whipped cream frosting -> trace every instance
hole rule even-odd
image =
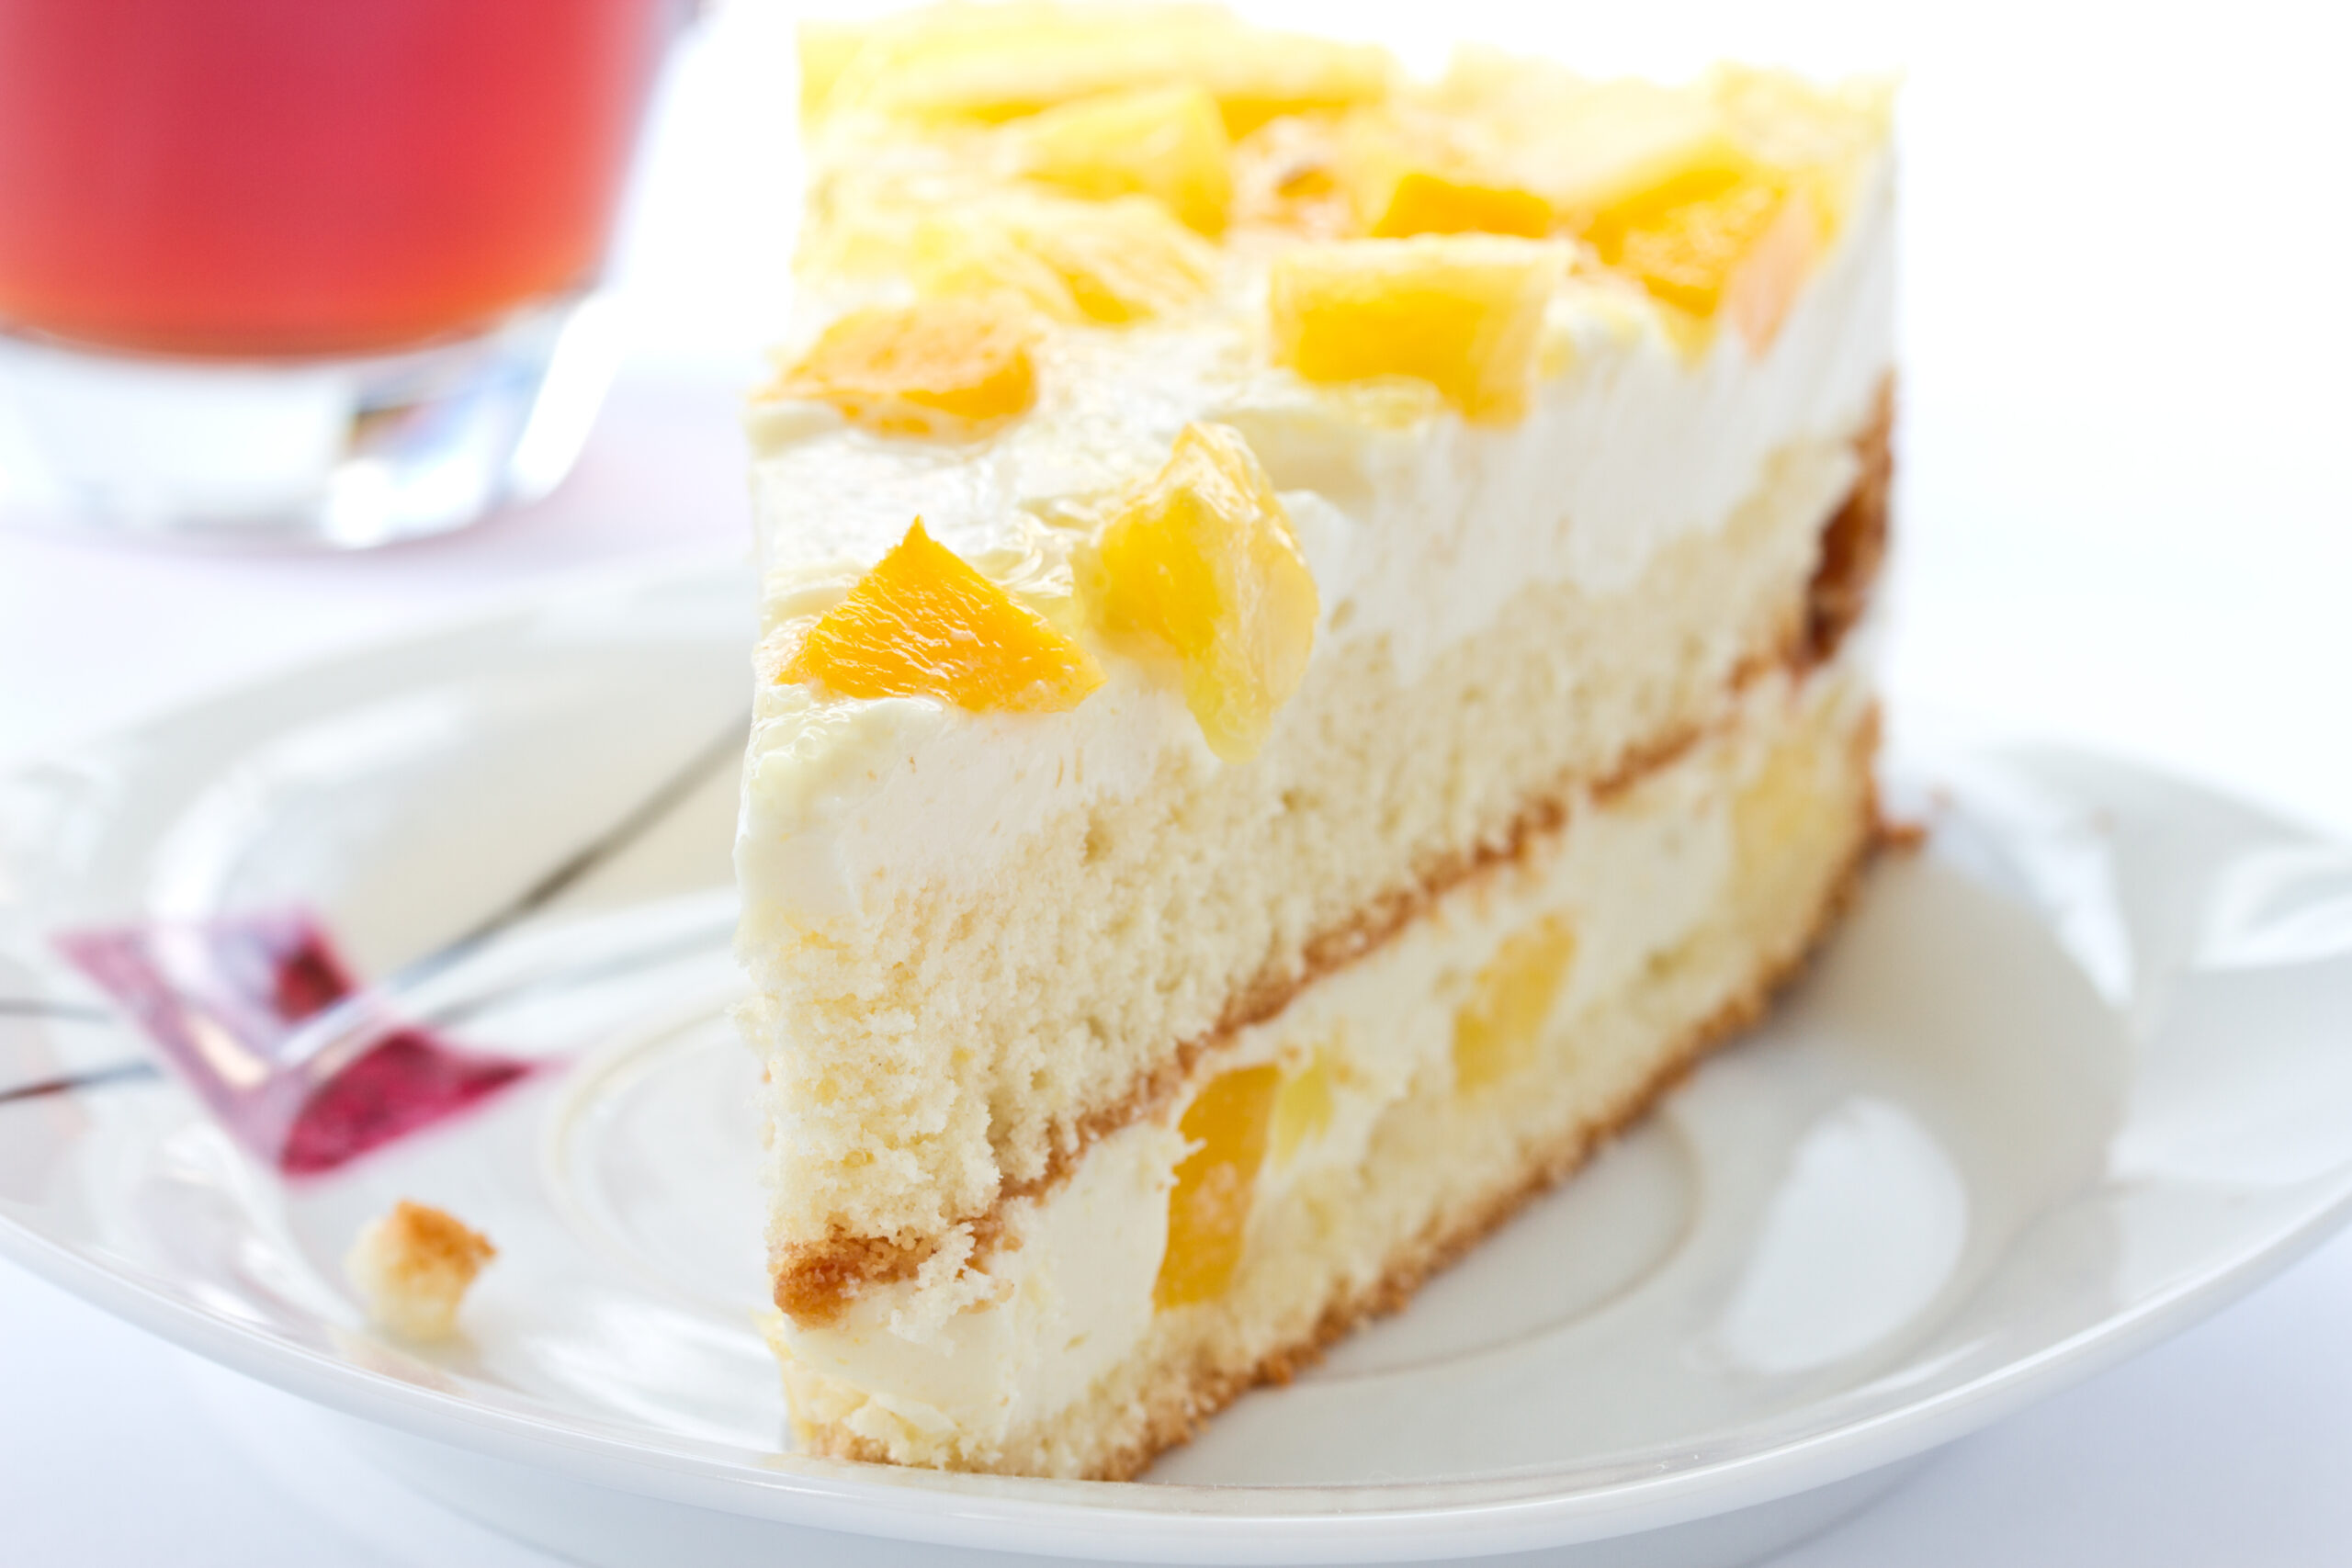
[[[1575,274],[1562,281],[1549,310],[1544,375],[1527,416],[1507,428],[1466,424],[1415,383],[1318,388],[1268,364],[1261,344],[1264,256],[1236,246],[1215,309],[1160,324],[1056,331],[1038,349],[1039,404],[1000,434],[972,446],[876,438],[818,404],[765,404],[749,421],[769,626],[821,613],[921,515],[929,533],[1053,620],[1074,626],[1069,560],[1080,529],[1104,497],[1158,471],[1186,422],[1220,421],[1241,430],[1282,493],[1319,589],[1317,660],[1379,638],[1402,676],[1480,627],[1525,584],[1568,581],[1595,594],[1623,590],[1677,538],[1721,527],[1789,446],[1849,438],[1866,420],[1893,354],[1893,181],[1883,157],[1864,176],[1838,237],[1761,356],[1726,330],[1693,355],[1630,285]],[[771,683],[760,693],[737,844],[750,920],[857,920],[886,907],[896,878],[921,886],[984,877],[1045,820],[1102,796],[1133,794],[1167,765],[1217,766],[1179,695],[1114,655],[1103,687],[1069,713],[976,715],[928,698],[846,701]]]

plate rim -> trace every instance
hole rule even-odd
[[[654,1450],[402,1381],[212,1314],[0,1213],[0,1255],[110,1314],[198,1355],[331,1409],[424,1438],[634,1493],[783,1524],[934,1545],[1142,1562],[1329,1562],[1418,1560],[1536,1550],[1631,1535],[1773,1501],[1899,1461],[1959,1438],[2133,1356],[2245,1296],[2306,1256],[2352,1219],[2352,1176],[2280,1234],[2050,1345],[1920,1400],[1749,1453],[1665,1474],[1577,1490],[1348,1509],[1187,1507],[1204,1499],[1294,1499],[1403,1490],[1421,1495],[1537,1486],[1544,1472],[1410,1484],[1221,1486],[953,1475],[789,1455],[767,1471],[673,1450]],[[1102,1533],[1120,1523],[1151,1523],[1149,1540]],[[1161,1506],[1125,1506],[1146,1495]]]

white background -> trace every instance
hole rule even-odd
[[[1830,70],[1901,66],[1904,172],[1900,543],[1889,676],[1897,718],[1928,713],[2116,748],[2222,784],[2352,836],[2352,96],[2340,6],[2092,6],[1999,0],[1937,9],[1836,4],[1423,4],[1272,6],[1271,13],[1397,39],[1426,60],[1456,30],[1608,68],[1680,72],[1719,53]],[[731,406],[783,305],[794,186],[788,19],[772,5],[723,6],[680,55],[663,93],[617,264],[639,349],[575,478],[551,499],[451,539],[361,558],[193,555],[0,530],[0,759],[69,743],[273,669],[523,592],[557,577],[735,548],[746,526]],[[2352,1247],[2346,1239],[2202,1329],[1954,1449],[1888,1503],[1786,1560],[1791,1568],[2034,1563],[2334,1567],[2352,1559]],[[0,1264],[0,1563],[265,1568],[335,1563],[506,1568],[548,1561],[442,1514],[300,1434],[302,1415]]]

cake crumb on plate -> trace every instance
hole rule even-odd
[[[444,1211],[403,1199],[386,1213],[362,1228],[345,1259],[346,1271],[374,1323],[401,1337],[417,1341],[445,1340],[456,1333],[458,1307],[483,1266],[497,1256],[492,1242]]]

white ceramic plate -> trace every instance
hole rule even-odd
[[[1900,1473],[1903,1462],[2177,1329],[2242,1292],[2331,1231],[2352,1199],[2352,853],[2248,809],[2122,765],[2047,750],[1905,760],[1899,784],[1934,820],[1928,848],[1883,864],[1823,964],[1760,1033],[1720,1056],[1585,1174],[1292,1387],[1252,1393],[1136,1484],[940,1477],[793,1454],[773,1370],[752,1325],[763,1292],[749,1062],[727,1029],[732,768],[691,766],[741,724],[751,589],[739,572],[590,592],[314,669],[0,780],[0,1248],[111,1312],[364,1422],[370,1450],[458,1506],[594,1562],[939,1560],[885,1541],[1136,1561],[1391,1562],[1568,1548],[1569,1562],[1726,1562],[1817,1528]],[[54,947],[57,931],[131,921],[188,922],[298,907],[315,911],[363,974],[404,973],[396,1005],[458,1042],[547,1064],[488,1104],[320,1177],[285,1179],[239,1149],[176,1081],[132,1070],[150,1052]],[[359,1223],[404,1195],[445,1206],[492,1235],[503,1253],[467,1305],[468,1341],[428,1356],[370,1335],[336,1262]],[[665,807],[546,904],[448,963],[413,967],[658,795]]]

